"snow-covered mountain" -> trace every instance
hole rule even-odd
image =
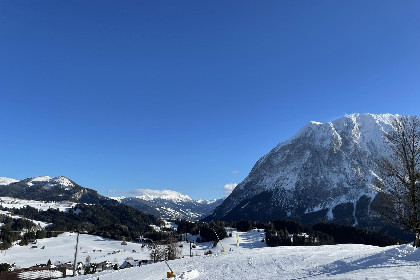
[[[132,197],[112,197],[121,203],[125,204],[153,215],[168,219],[176,219],[199,220],[211,214],[217,206],[218,206],[222,203],[223,199],[207,200],[193,200],[187,195],[172,191],[167,190],[165,191],[157,191],[159,194],[155,194],[148,192],[138,196]]]
[[[66,200],[75,202],[90,203],[114,203],[116,202],[100,195],[94,190],[82,187],[71,180],[63,176],[54,177],[46,176],[40,176],[19,180],[4,177],[0,177],[0,196],[24,199],[31,199],[43,201],[64,201]]]
[[[310,122],[290,139],[278,145],[267,154],[258,160],[245,180],[241,182],[208,219],[214,219],[237,220],[246,218],[254,220],[262,220],[291,218],[310,223],[317,220],[332,220],[336,222],[352,225],[357,224],[363,225],[372,224],[372,220],[375,216],[375,206],[379,203],[376,189],[373,183],[378,176],[378,164],[384,156],[388,156],[390,152],[384,139],[384,132],[391,130],[393,121],[397,115],[352,114],[328,123]]]

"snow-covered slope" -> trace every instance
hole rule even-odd
[[[31,178],[25,182],[28,186],[32,186],[36,184],[44,184],[44,186],[43,187],[47,189],[57,186],[61,187],[67,190],[75,186],[75,184],[71,182],[67,177],[61,176],[55,177],[53,178],[49,176],[41,176],[37,177]]]
[[[191,258],[188,257],[168,262],[175,275],[175,279],[204,279],[211,280],[234,279],[308,279],[315,280],[332,279],[336,280],[387,279],[420,279],[420,272],[417,268],[420,264],[420,252],[409,245],[402,245],[386,247],[378,247],[363,245],[346,244],[348,245],[335,245],[314,247],[310,246],[264,248],[254,249],[236,249],[232,252],[221,253]],[[78,276],[74,280],[91,279],[112,280],[116,279],[127,280],[137,280],[141,274],[141,279],[147,280],[166,279],[166,274],[169,270],[164,261],[156,264],[152,264],[116,271],[109,271],[93,275]]]
[[[12,178],[3,177],[0,177],[0,186],[12,184],[10,183],[13,183],[20,181]]]
[[[384,156],[390,155],[383,137],[385,132],[392,129],[392,123],[396,116],[388,114],[379,115],[369,114],[352,114],[328,123],[310,122],[290,139],[280,144],[259,160],[257,162],[246,179],[237,186],[231,194],[215,211],[210,219],[232,219],[237,220],[243,218],[258,220],[293,218],[305,220],[305,215],[312,214],[308,219],[334,219],[339,222],[348,224],[369,223],[369,208],[377,193],[373,183],[378,176],[378,164]]]
[[[40,211],[46,211],[49,209],[57,209],[60,211],[67,211],[71,209],[77,205],[77,203],[67,202],[48,202],[32,200],[27,200],[15,198],[7,197],[0,197],[0,206],[10,209],[18,209],[23,208],[27,206],[37,209]]]
[[[37,209],[40,211],[46,211],[49,209],[57,209],[60,211],[66,212],[73,208],[77,203],[65,202],[47,202],[31,200],[24,200],[15,198],[7,197],[0,197],[0,206],[9,210],[12,209],[18,209],[23,208],[27,206]],[[4,210],[0,210],[0,216],[4,215],[9,217],[13,219],[23,219],[23,217],[18,215],[14,215]],[[38,225],[42,228],[44,228],[50,224],[45,222],[29,219],[31,221]],[[0,227],[2,226],[0,223]]]
[[[76,242],[76,234],[67,232],[61,234],[57,237],[50,238],[38,239],[36,244],[38,248],[32,248],[32,244],[24,246],[20,246],[16,245],[9,249],[2,252],[0,256],[1,262],[14,263],[20,267],[28,267],[37,264],[46,263],[50,258],[53,264],[58,261],[63,263],[72,261],[74,257],[74,250]],[[120,241],[87,234],[80,234],[79,249],[77,259],[83,263],[89,255],[92,263],[97,263],[105,261],[115,262],[121,265],[125,259],[130,258],[137,260],[149,260],[152,247],[146,246],[142,246],[142,244],[133,242],[126,242],[127,245],[122,245]],[[228,250],[232,248],[236,250],[247,250],[251,248],[260,248],[265,247],[265,243],[261,242],[261,239],[264,234],[263,232],[251,231],[247,233],[238,232],[240,243],[240,247],[236,247],[236,237],[227,238],[222,241],[225,249]],[[215,252],[221,252],[221,247],[219,244],[216,248],[212,248],[213,242],[206,242],[202,243],[197,243],[192,252],[194,256],[204,256],[205,252],[211,249]],[[182,241],[182,256],[186,257],[190,255],[189,242]],[[195,240],[196,236],[189,235],[189,240]],[[235,229],[232,234],[236,235]]]

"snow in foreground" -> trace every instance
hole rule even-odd
[[[288,247],[240,249],[229,252],[191,258],[187,257],[169,263],[176,275],[175,279],[210,279],[214,280],[221,279],[420,279],[420,252],[409,245],[392,246],[383,248],[371,246],[347,244],[348,245],[334,245],[314,247]],[[74,279],[99,279],[104,280],[125,279],[129,280],[140,279],[165,279],[168,268],[164,263],[157,263],[118,271],[110,271],[89,276],[80,276]]]
[[[264,232],[252,231],[245,233],[238,232],[240,247],[236,246],[236,231],[232,231],[234,236],[221,240],[226,252],[203,256],[204,252],[211,248],[212,242],[204,243],[199,243],[193,251],[194,257],[189,257],[189,244],[184,243],[183,252],[184,258],[168,262],[175,274],[175,279],[210,279],[214,280],[229,279],[345,279],[420,279],[420,251],[408,245],[400,245],[385,247],[352,244],[323,246],[299,247],[265,247],[265,243],[260,241]],[[0,262],[14,263],[21,267],[26,267],[40,263],[46,263],[50,258],[53,263],[57,261],[64,263],[73,261],[76,233],[64,233],[54,238],[39,239],[35,249],[33,245],[23,246],[13,246],[10,250],[0,251]],[[147,247],[142,248],[141,244],[128,242],[122,246],[121,241],[111,240],[96,236],[80,234],[78,261],[84,262],[89,255],[93,262],[109,261],[121,265],[125,259],[129,258],[138,260],[149,259],[150,251]],[[116,271],[108,271],[86,276],[79,276],[72,279],[108,280],[125,279],[129,280],[140,279],[166,279],[166,274],[169,270],[164,262]],[[219,244],[212,252],[220,252],[222,248]]]

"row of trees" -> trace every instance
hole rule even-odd
[[[47,234],[45,230],[43,230],[38,226],[31,221],[26,219],[13,219],[7,216],[1,215],[0,218],[0,222],[4,224],[1,228],[0,235],[0,250],[5,250],[11,247],[15,241],[20,240],[19,245],[25,245],[29,244],[29,241],[34,239],[41,238],[45,238]]]
[[[119,240],[125,239],[130,240],[134,240],[148,232],[154,232],[149,224],[159,224],[162,222],[153,216],[128,206],[124,205],[92,205],[78,204],[75,209],[68,212],[60,211],[56,209],[50,209],[46,211],[42,211],[28,206],[18,209],[6,209],[14,214],[31,219],[43,221],[52,224],[45,228],[46,232],[57,231],[79,231]],[[33,233],[35,225],[26,219],[16,219],[12,224],[20,225],[17,230],[26,229],[31,229]],[[38,234],[39,238],[52,236],[58,233],[47,234],[40,232]],[[31,236],[26,239],[32,239],[36,237]],[[22,239],[25,243],[26,238]]]
[[[193,235],[200,235],[201,240],[199,241],[204,242],[212,241],[221,240],[228,236],[225,228],[229,223],[224,222],[220,221],[213,221],[209,223],[193,222],[183,220],[178,222],[177,233],[182,234],[189,233]]]
[[[380,233],[360,228],[328,223],[318,223],[311,226],[305,225],[299,222],[291,220],[276,220],[265,223],[257,223],[246,220],[235,222],[229,222],[225,225],[235,227],[241,231],[247,231],[256,226],[260,229],[264,229],[265,233],[265,241],[268,246],[297,246],[324,245],[340,243],[340,244],[351,243],[372,245],[381,246],[386,246],[396,244],[401,241],[394,237]]]

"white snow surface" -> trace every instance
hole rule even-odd
[[[263,231],[253,230],[245,233],[232,229],[232,236],[221,241],[226,252],[222,253],[220,242],[215,248],[211,248],[212,242],[197,244],[197,248],[193,249],[193,257],[189,257],[189,243],[183,242],[183,258],[167,262],[175,274],[175,279],[207,279],[211,280],[238,279],[312,279],[316,280],[327,279],[419,279],[420,251],[409,245],[397,245],[385,247],[352,244],[319,246],[301,246],[267,247],[261,240],[264,235]],[[39,239],[37,243],[37,248],[32,248],[33,244],[26,246],[15,246],[0,253],[1,262],[14,263],[21,267],[27,267],[35,264],[44,263],[51,259],[52,263],[60,262],[64,263],[73,261],[76,233],[64,233],[55,238]],[[128,257],[137,260],[149,259],[150,250],[147,246],[142,249],[141,244],[128,242],[123,246],[120,241],[84,234],[80,234],[78,261],[84,262],[88,255],[92,262],[108,261],[121,265]],[[89,275],[76,276],[75,280],[89,279],[94,280],[98,279],[105,280],[124,279],[128,280],[141,279],[166,279],[166,274],[169,270],[164,262],[115,271],[111,270]],[[204,251],[213,250],[213,254],[204,256]],[[236,246],[236,232],[239,236],[239,247]]]
[[[63,176],[60,176],[53,178],[52,181],[53,182],[57,184],[59,184],[63,186],[70,187],[74,186],[74,185],[70,180]]]
[[[6,208],[10,208],[19,209],[26,206],[31,206],[29,207],[35,208],[41,211],[46,211],[49,209],[57,209],[60,211],[67,211],[75,206],[77,203],[65,201],[57,202],[45,202],[32,200],[28,200],[9,197],[0,197],[0,205]]]
[[[127,197],[123,196],[120,196],[122,197],[108,197],[111,199],[118,201],[120,204],[121,202],[121,201]]]
[[[273,248],[247,249],[192,258],[186,258],[168,262],[175,274],[175,279],[207,279],[211,280],[238,279],[311,279],[315,280],[328,279],[419,279],[420,272],[417,268],[420,263],[420,252],[407,245],[388,247],[384,248],[362,245],[332,245],[334,246],[306,247],[279,247]],[[163,262],[117,271],[112,271],[89,276],[80,276],[74,279],[95,279],[108,280],[119,279],[132,280],[139,279],[140,274],[144,280],[165,279],[168,267]]]
[[[49,176],[37,176],[39,177],[35,177],[31,179],[31,182],[42,182],[49,181],[53,178]]]
[[[33,185],[37,183],[35,182],[47,182],[50,184],[46,186],[46,188],[50,188],[54,186],[55,185],[59,185],[65,188],[66,189],[68,189],[74,186],[74,185],[70,180],[63,176],[53,177],[55,178],[48,176],[40,176],[32,178],[27,182],[28,187]]]
[[[313,280],[330,279],[338,279],[342,280],[355,279],[420,279],[420,272],[417,268],[420,263],[420,252],[409,245],[400,245],[385,247],[379,247],[364,245],[347,244],[345,245],[332,245],[315,247],[309,246],[305,247],[301,246],[294,247],[290,246],[270,248],[234,248],[234,250],[205,256],[189,257],[168,262],[175,275],[175,279],[206,279],[210,280],[239,279],[309,279]],[[119,279],[132,280],[139,279],[139,275],[145,280],[165,279],[169,270],[164,262],[146,265],[118,271],[110,271],[88,276],[80,276],[74,279],[95,279],[108,280]]]
[[[8,185],[12,183],[13,183],[20,181],[12,178],[3,177],[0,177],[0,186],[3,185]]]
[[[136,198],[148,201],[150,201],[158,199],[169,200],[177,202],[193,201],[192,200],[188,195],[185,195],[179,192],[171,190],[164,190],[144,189],[137,189],[135,190],[130,193],[138,195],[134,196]],[[110,197],[110,198],[118,201],[120,203],[122,199],[127,198],[124,196],[120,196],[122,197]]]

